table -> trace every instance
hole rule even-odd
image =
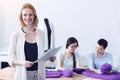
[[[48,78],[45,80],[83,80],[89,78],[80,74],[75,74],[72,78],[68,78],[63,76],[64,77],[58,78]]]
[[[0,80],[13,80],[14,74],[13,69],[9,67],[5,68],[0,70]]]
[[[14,74],[14,69],[10,67],[6,67],[8,68],[1,69],[0,72],[0,80],[13,80]],[[68,78],[63,76],[59,78],[46,78],[46,80],[83,80],[89,78],[85,76],[80,74],[75,74],[72,78]],[[91,79],[94,80],[101,80],[99,79]]]

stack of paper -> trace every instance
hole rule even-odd
[[[49,58],[54,56],[60,49],[62,46],[59,47],[51,49],[46,52],[42,53],[44,54],[40,56],[38,60],[34,61],[36,62],[34,63],[41,62],[49,60]]]

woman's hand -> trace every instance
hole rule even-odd
[[[35,62],[27,61],[23,61],[22,65],[26,67],[31,67],[34,63]]]
[[[25,61],[18,60],[17,59],[13,61],[13,66],[19,65],[20,66],[30,67],[35,63],[30,61],[26,61],[24,60]]]

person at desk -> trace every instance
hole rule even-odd
[[[11,66],[15,68],[15,71],[14,80],[45,80],[45,62],[42,62],[34,63],[44,51],[45,39],[44,32],[40,29],[39,29],[37,25],[38,25],[38,19],[36,11],[33,5],[29,3],[25,3],[22,7],[21,11],[19,16],[20,16],[19,18],[21,25],[20,29],[16,32],[15,31],[11,37],[10,41],[10,45],[8,53],[9,53],[8,61]]]
[[[96,46],[96,52],[95,52],[91,54],[90,53],[89,60],[89,68],[94,71],[97,71],[99,74],[101,65],[105,64],[103,63],[108,63],[112,65],[112,60],[113,62],[112,55],[110,53],[106,52],[105,51],[106,47],[107,49],[108,43],[105,39],[99,39]]]
[[[77,39],[73,37],[69,37],[71,38],[68,38],[66,45],[66,48],[64,52],[63,53],[59,53],[57,56],[57,69],[59,69],[63,70],[67,68],[76,68],[80,67],[80,65],[79,54],[75,52],[76,48],[79,46],[78,43]]]

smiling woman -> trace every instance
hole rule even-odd
[[[45,40],[44,31],[40,29],[39,30],[37,23],[38,25],[38,18],[36,12],[36,10],[32,4],[28,3],[24,3],[22,7],[19,15],[21,16],[19,18],[21,25],[17,27],[21,28],[17,30],[18,31],[13,32],[10,38],[10,44],[8,52],[8,61],[10,65],[10,66],[15,68],[15,73],[14,80],[45,80],[45,63],[43,62],[39,62],[35,63],[33,62],[37,60],[39,56],[43,55],[44,49],[44,43],[45,45],[44,38]]]

